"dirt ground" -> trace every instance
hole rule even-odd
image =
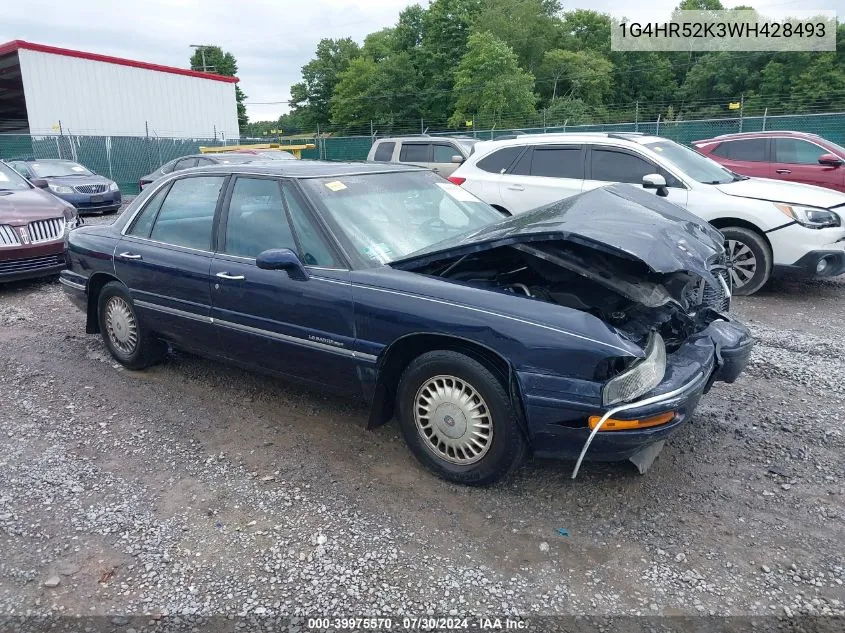
[[[734,316],[748,324],[758,340],[750,367],[735,385],[717,385],[702,401],[692,422],[672,437],[650,471],[641,477],[631,464],[585,465],[576,481],[569,480],[572,464],[532,459],[505,483],[481,490],[450,485],[423,471],[403,445],[395,421],[374,431],[363,430],[364,406],[177,352],[167,363],[139,373],[122,370],[108,355],[98,336],[84,335],[84,316],[71,307],[54,279],[0,286],[0,615],[52,614],[355,615],[493,614],[527,617],[539,614],[760,615],[845,614],[845,281],[779,282],[754,297],[734,300]]]

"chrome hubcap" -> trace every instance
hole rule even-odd
[[[427,447],[438,457],[451,463],[463,465],[473,464],[484,457],[492,444],[493,432],[492,419],[485,401],[473,387],[461,379],[446,375],[438,375],[423,384],[417,392],[415,400],[415,420],[416,426]]]
[[[731,265],[730,272],[734,288],[739,288],[746,284],[752,279],[756,272],[757,266],[756,258],[750,248],[745,244],[736,240],[730,239],[726,241],[728,258]]]
[[[138,329],[132,310],[126,300],[118,296],[114,296],[107,301],[105,312],[105,321],[107,334],[112,345],[120,351],[126,354],[131,354],[135,349],[138,339]]]

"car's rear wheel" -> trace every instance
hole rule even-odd
[[[125,287],[120,282],[111,282],[102,287],[98,299],[98,314],[100,330],[107,348],[115,359],[129,369],[143,369],[161,360],[166,355],[167,347],[165,343],[151,335],[142,328],[136,314],[133,302]]]
[[[764,238],[755,231],[742,227],[726,227],[721,230],[725,237],[725,246],[728,258],[734,294],[744,296],[751,295],[757,292],[768,281],[772,267],[772,255],[770,247]]]
[[[397,392],[397,407],[399,423],[404,439],[418,460],[441,477],[457,483],[480,485],[492,483],[506,475],[522,461],[526,451],[526,442],[520,430],[505,387],[487,367],[466,355],[450,351],[433,351],[420,356],[410,363],[401,377]]]

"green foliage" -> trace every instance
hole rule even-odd
[[[509,46],[490,32],[472,34],[469,38],[467,50],[457,69],[454,91],[456,98],[455,110],[449,120],[451,127],[459,127],[468,120],[478,120],[477,124],[492,127],[502,127],[504,120],[517,121],[533,116],[536,99],[533,93],[534,76],[520,67],[517,56]]]
[[[371,120],[376,133],[417,132],[421,118],[433,129],[465,128],[472,119],[476,129],[510,123],[519,128],[546,117],[547,125],[631,121],[676,120],[737,115],[727,104],[743,100],[746,115],[779,112],[833,111],[845,109],[845,53],[755,52],[746,53],[620,52],[610,50],[610,16],[593,10],[580,9],[562,12],[560,0],[430,0],[428,6],[410,5],[401,12],[395,25],[367,35],[361,47],[350,39],[320,41],[314,59],[303,67],[302,81],[292,86],[292,113],[300,130],[315,131],[316,126],[359,134],[369,133]],[[720,0],[682,0],[676,10],[723,10]],[[845,26],[837,26],[838,50],[845,50]]]
[[[237,75],[237,63],[235,57],[229,52],[224,52],[219,46],[206,46],[195,50],[190,59],[191,70],[212,72],[220,75],[233,77]],[[235,90],[239,130],[243,132],[248,122],[246,110],[244,103],[247,97],[237,84]]]
[[[360,55],[360,47],[350,38],[336,39],[321,39],[317,47],[315,58],[302,68],[302,81],[291,86],[291,110],[298,115],[303,124],[313,129],[320,125],[325,126],[330,122],[330,102],[341,73],[346,70],[350,63]]]

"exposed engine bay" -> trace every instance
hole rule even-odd
[[[704,329],[728,309],[730,300],[727,271],[716,261],[709,279],[687,272],[656,274],[641,261],[572,242],[538,241],[531,243],[519,243],[434,262],[416,272],[560,305],[594,315],[614,327],[633,342],[644,345],[651,331],[657,330],[665,340],[667,351],[673,351],[692,335]]]

